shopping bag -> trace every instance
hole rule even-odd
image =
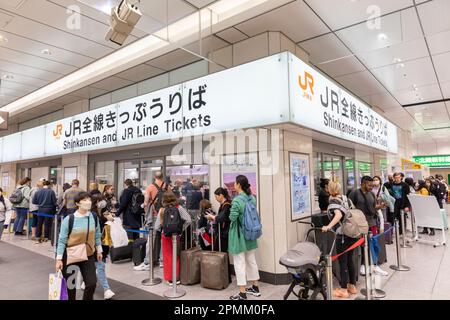
[[[105,224],[110,226],[110,235],[112,242],[112,246],[116,248],[123,247],[128,245],[129,241],[127,234],[127,233],[123,227],[122,222],[120,218],[115,217],[113,221],[109,221]]]
[[[49,300],[68,300],[67,286],[66,281],[63,276],[60,270],[58,273],[54,273],[49,275]]]

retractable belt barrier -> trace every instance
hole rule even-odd
[[[331,258],[333,262],[335,261],[341,256],[350,251],[351,251],[364,244],[365,241],[364,238],[361,238],[357,241],[351,246],[348,249],[341,253],[331,257]]]
[[[126,232],[135,233],[143,234],[147,234],[150,232],[146,230],[141,230],[129,229],[125,229]]]
[[[51,215],[53,214],[38,213],[32,213],[35,214],[37,216],[49,218],[53,218],[58,215],[55,214]]]

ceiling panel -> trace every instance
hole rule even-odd
[[[46,59],[28,54],[17,51],[12,50],[4,47],[0,47],[0,55],[1,59],[9,61],[9,62],[21,64],[33,67],[35,66],[41,69],[55,73],[58,73],[62,75],[70,73],[78,69],[76,67]]]
[[[349,26],[356,23],[365,22],[379,12],[382,15],[414,5],[412,0],[379,0],[375,1],[371,0],[361,0],[357,1],[353,0],[305,0],[320,17],[334,30]]]
[[[423,86],[418,86],[416,91],[413,87],[398,91],[392,91],[393,94],[399,102],[403,105],[418,103],[429,101],[433,101],[443,99],[439,87],[439,86],[436,82],[435,84]]]
[[[299,42],[303,40],[329,32],[329,30],[311,10],[303,1],[298,0],[240,24],[236,26],[250,37],[266,31],[281,31],[288,37],[295,42]]]
[[[25,74],[31,77],[40,79],[44,81],[52,81],[57,80],[62,75],[51,72],[38,69],[28,66],[12,63],[8,61],[2,60],[0,56],[0,70],[2,70],[2,73],[10,73],[15,74],[15,73],[23,75]]]
[[[75,96],[70,95],[66,95],[59,98],[53,100],[51,101],[55,104],[65,105],[70,104],[76,102],[80,100],[80,98]]]
[[[237,29],[235,28],[230,28],[216,34],[218,35],[218,36],[227,41],[231,43],[235,43],[246,39],[249,38],[243,33]]]
[[[422,38],[412,40],[410,41],[404,42],[387,47],[376,50],[365,52],[359,52],[357,55],[366,66],[370,69],[376,68],[389,65],[403,63],[410,60],[427,57],[429,56],[427,47],[424,39]]]
[[[450,82],[450,52],[446,53],[433,56],[433,59],[434,65],[436,69],[437,75],[440,82]]]
[[[448,138],[450,135],[450,128],[443,128],[445,129],[431,130],[427,130],[427,131],[431,137],[436,140],[448,142]]]
[[[338,38],[335,34],[331,33],[305,41],[299,43],[300,47],[310,54],[310,61],[314,63],[314,64],[318,64],[345,57],[352,56],[352,54]]]
[[[418,122],[426,129],[443,127],[446,126],[450,126],[450,120],[448,112],[445,103],[440,103],[427,104],[405,108],[414,118]]]
[[[450,51],[450,31],[444,31],[436,34],[431,35],[427,36],[426,37],[429,48],[432,55],[444,53]]]
[[[140,1],[139,8],[144,15],[151,17],[165,25],[170,24],[181,19],[182,18],[197,11],[197,8],[183,0],[154,0],[150,1]]]
[[[413,85],[420,86],[437,83],[437,79],[430,58],[428,57],[405,62],[403,63],[403,67],[399,67],[399,65],[391,65],[379,68],[372,69],[373,74],[379,79],[389,91],[399,91],[405,89],[412,89]]]
[[[74,66],[81,67],[95,60],[94,59],[66,50],[62,49],[52,46],[36,41],[12,34],[8,32],[2,32],[8,39],[8,43],[3,43],[2,46],[8,48],[15,50],[16,52],[19,51],[51,60],[58,62],[69,64]],[[51,55],[46,55],[41,52],[47,48],[51,53]]]
[[[441,81],[441,86],[444,98],[445,99],[450,99],[450,82],[442,83]]]
[[[2,79],[0,79],[0,88],[5,88],[18,90],[22,90],[33,91],[37,89],[37,87],[35,86],[25,85],[21,83],[14,81]]]
[[[150,65],[163,70],[169,71],[199,60],[199,58],[183,50],[179,49],[154,59],[146,63]]]
[[[15,72],[9,72],[5,70],[0,69],[0,76],[3,79],[4,76],[9,75],[7,76],[12,76],[12,81],[22,84],[26,86],[39,87],[43,86],[49,83],[49,81],[43,80],[36,78],[30,77],[29,75],[19,74]]]
[[[394,109],[402,108],[400,104],[398,103],[396,99],[393,98],[391,94],[390,94],[386,92],[385,93],[381,93],[363,97],[370,105],[375,106],[385,111],[389,110]]]
[[[100,58],[113,51],[113,49],[104,45],[100,45],[94,41],[91,41],[51,27],[47,25],[18,16],[16,16],[11,23],[4,28],[5,31],[28,38],[60,48],[62,48],[73,52],[80,53],[92,58]]]
[[[420,5],[418,8],[419,15],[424,29],[425,35],[429,36],[441,32],[450,30],[450,2],[447,0],[434,0]]]
[[[334,79],[343,85],[357,95],[366,96],[384,92],[387,92],[376,79],[367,71],[360,72],[351,74],[338,77]]]
[[[358,73],[367,69],[353,56],[349,56],[349,57],[331,61],[326,63],[324,63],[317,65],[322,71],[326,73],[331,77],[336,77],[353,73]]]
[[[409,9],[391,14],[380,18],[380,28],[368,28],[365,22],[336,32],[337,36],[340,37],[355,54],[363,54],[371,51],[380,49],[417,39],[422,37],[422,33],[417,15],[414,9]]]
[[[81,89],[80,89],[71,93],[72,96],[76,96],[85,99],[90,99],[107,93],[108,91],[106,90],[93,87],[86,87]]]

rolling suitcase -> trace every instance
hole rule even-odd
[[[180,280],[183,285],[192,285],[200,283],[200,272],[201,260],[202,252],[200,248],[196,247],[192,247],[192,235],[191,238],[191,248],[187,249],[188,245],[186,240],[184,244],[185,246],[185,250],[182,250],[180,254]],[[185,229],[185,239],[187,239],[186,233],[188,229]]]
[[[144,260],[146,255],[146,249],[147,239],[142,238],[138,238],[140,239],[135,240],[132,245],[133,246],[132,257],[133,262],[135,266],[137,266],[141,264]]]
[[[110,258],[112,263],[119,261],[126,260],[130,260],[132,259],[133,251],[133,245],[134,244],[130,243],[126,246],[120,247],[117,248],[113,247],[110,248]]]
[[[201,286],[204,288],[220,290],[227,288],[229,284],[228,253],[224,252],[219,252],[213,251],[214,245],[214,233],[212,236],[212,248],[211,252],[204,253],[201,260]],[[220,228],[218,228],[218,231],[219,251],[221,247],[220,238]],[[211,229],[213,234],[214,227],[212,227]]]

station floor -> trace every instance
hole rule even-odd
[[[379,288],[386,292],[385,300],[420,300],[441,299],[450,300],[450,245],[435,248],[430,244],[415,241],[412,248],[402,249],[403,264],[411,267],[411,271],[403,272],[390,270],[389,265],[397,263],[396,257],[395,244],[387,245],[387,254],[388,262],[381,267],[389,272],[389,276],[380,278],[377,282]],[[6,229],[0,242],[0,300],[36,300],[47,299],[48,285],[48,274],[54,272],[54,264],[52,248],[50,243],[36,244],[25,237],[8,234]],[[141,281],[148,277],[148,272],[142,272],[132,271],[133,264],[129,261],[112,264],[108,262],[106,272],[110,282],[111,289],[116,293],[115,300],[139,300],[164,299],[164,292],[170,288],[164,283],[150,287],[141,286]],[[188,293],[180,299],[201,300],[213,300],[228,299],[230,295],[236,293],[236,282],[233,276],[233,283],[226,289],[220,291],[205,289],[199,285],[189,286],[182,286]],[[289,285],[272,285],[265,283],[261,283],[260,287],[262,294],[261,298],[249,297],[249,299],[276,300],[281,300]],[[95,296],[96,300],[103,300],[103,291],[98,283]],[[420,238],[432,240],[440,239],[440,231],[436,231],[436,237],[423,236]],[[364,277],[360,277],[357,288],[364,288]],[[155,276],[162,277],[162,268],[155,268]],[[450,232],[446,231],[447,238]],[[293,294],[289,299],[294,299]]]

